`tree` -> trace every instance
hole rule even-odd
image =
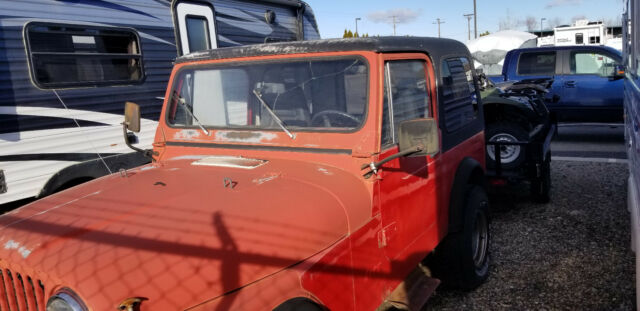
[[[485,32],[479,34],[480,37],[486,36],[490,34],[490,32],[489,31],[485,31]]]
[[[350,38],[354,37],[353,32],[350,30],[348,30],[347,37]]]
[[[348,36],[348,32],[346,28],[344,31],[343,38],[347,38]]]
[[[535,17],[531,16],[527,16],[525,20],[525,23],[527,30],[531,32],[532,31],[536,30],[538,26],[538,21]]]

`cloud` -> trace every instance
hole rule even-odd
[[[548,2],[544,9],[549,9],[554,8],[559,6],[570,5],[580,5],[582,2],[582,0],[553,0],[549,2]]]
[[[407,9],[403,9],[399,8],[401,9],[396,9],[380,11],[375,11],[368,14],[367,17],[370,20],[375,23],[385,23],[390,24],[394,22],[395,17],[395,24],[403,24],[412,22],[416,20],[421,14],[421,10]]]

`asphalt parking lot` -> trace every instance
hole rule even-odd
[[[526,196],[526,187],[515,197],[500,200],[492,206],[492,235],[490,276],[487,282],[476,290],[469,293],[437,290],[425,310],[635,310],[634,255],[630,248],[630,233],[629,216],[626,206],[626,189],[628,174],[624,151],[622,127],[582,127],[561,127],[558,138],[551,147],[555,158],[552,164],[552,201],[547,204],[532,203]]]

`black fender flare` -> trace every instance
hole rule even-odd
[[[451,190],[449,209],[449,224],[448,231],[449,233],[462,231],[465,202],[465,197],[468,185],[477,185],[486,188],[485,185],[484,171],[481,164],[473,158],[465,157],[459,164],[455,175]]]
[[[127,169],[143,165],[150,162],[150,159],[145,157],[142,153],[138,152],[127,153],[105,156],[103,156],[104,162],[100,158],[84,161],[67,167],[54,174],[45,184],[36,198],[41,198],[52,194],[58,191],[64,185],[76,180],[81,181],[86,181],[108,175],[109,171],[105,168],[105,162],[113,174],[121,169]]]

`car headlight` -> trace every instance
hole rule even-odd
[[[71,290],[67,288],[63,288],[55,294],[49,298],[46,308],[47,311],[86,311],[88,310],[85,305],[77,295]]]

